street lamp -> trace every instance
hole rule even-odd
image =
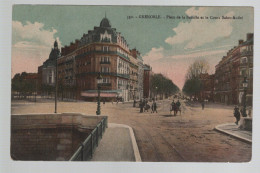
[[[100,105],[100,94],[101,84],[103,83],[103,79],[100,72],[99,72],[97,77],[97,81],[98,93],[98,97],[97,108],[96,115],[100,115],[101,114]]]
[[[158,87],[157,86],[155,87],[156,91],[156,98],[155,99],[157,100],[158,91]]]
[[[242,116],[245,117],[247,116],[246,111],[246,96],[248,84],[247,79],[247,77],[244,77],[243,85],[244,91],[244,96],[243,94],[244,100],[243,108],[243,112]]]
[[[56,56],[55,59],[56,57],[55,64],[55,109],[54,113],[57,113],[57,104],[58,90],[58,58],[59,54],[57,53],[56,52]]]

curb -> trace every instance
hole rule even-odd
[[[142,162],[139,150],[137,145],[136,140],[132,127],[128,126],[129,125],[122,124],[108,123],[108,127],[121,127],[128,128],[129,130],[130,135],[133,149],[135,158],[136,163],[137,162]]]
[[[220,132],[224,134],[226,134],[230,136],[238,139],[244,142],[249,143],[251,144],[252,142],[252,140],[242,137],[233,133],[231,133],[225,130],[223,130],[219,127],[226,125],[227,124],[221,124],[223,125],[218,125],[213,129]]]

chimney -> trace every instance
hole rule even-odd
[[[247,41],[253,38],[254,34],[252,33],[248,33],[247,36]]]

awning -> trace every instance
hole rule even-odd
[[[91,92],[81,92],[81,96],[86,97],[98,97],[98,93],[96,91],[95,93]],[[117,97],[117,93],[100,93],[100,97]]]

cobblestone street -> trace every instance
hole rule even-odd
[[[133,128],[140,153],[142,161],[163,161],[176,162],[180,161],[195,162],[199,161],[206,162],[246,162],[250,161],[252,148],[251,144],[246,143],[239,140],[215,131],[214,128],[216,125],[235,122],[233,115],[233,108],[234,107],[216,104],[206,104],[204,111],[199,104],[187,105],[182,101],[182,114],[176,116],[170,115],[170,100],[166,100],[162,101],[158,101],[158,113],[152,114],[150,111],[145,113],[139,113],[139,109],[133,107],[133,103],[115,104],[109,103],[101,104],[101,115],[107,115],[109,123],[116,123],[129,125]],[[12,114],[37,113],[54,113],[54,102],[49,101],[33,102],[12,101]],[[96,110],[96,103],[92,102],[58,102],[58,113],[65,112],[77,112],[92,115],[94,115]]]

